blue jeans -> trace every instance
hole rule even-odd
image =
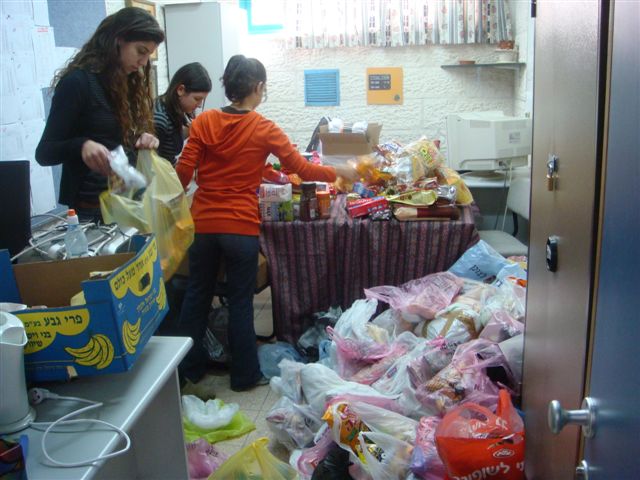
[[[199,381],[207,371],[206,356],[202,342],[205,335],[211,303],[213,298],[219,268],[223,259],[227,282],[229,313],[228,337],[231,357],[230,382],[232,388],[241,388],[253,385],[262,377],[258,359],[253,313],[253,300],[257,272],[259,241],[257,236],[230,234],[196,234],[189,251],[189,279],[178,325],[178,335],[192,337],[194,345],[179,366],[181,376],[195,382]]]

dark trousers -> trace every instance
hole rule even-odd
[[[261,376],[258,358],[253,313],[253,300],[257,271],[259,245],[258,236],[228,234],[196,234],[189,251],[189,265],[190,275],[178,325],[178,335],[191,337],[195,344],[179,366],[180,375],[194,382],[198,382],[207,371],[206,358],[202,342],[207,328],[208,316],[215,289],[218,271],[222,260],[224,261],[227,282],[229,313],[228,337],[231,357],[230,380],[231,388],[241,388],[253,385]]]

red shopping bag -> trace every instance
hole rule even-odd
[[[447,471],[447,479],[465,480],[478,479],[505,480],[524,480],[524,458],[525,448],[523,423],[512,404],[508,392],[501,389],[496,414],[492,413],[489,409],[473,403],[463,404],[450,411],[443,419],[436,430],[435,437],[437,449]]]

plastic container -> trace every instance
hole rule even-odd
[[[64,237],[65,248],[67,254],[67,258],[74,258],[88,256],[88,242],[86,236],[79,223],[79,220],[74,209],[69,209],[67,217],[67,230]]]
[[[316,193],[319,215],[320,218],[325,219],[330,218],[331,198],[329,191],[320,191]]]

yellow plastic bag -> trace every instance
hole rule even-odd
[[[121,228],[134,227],[141,233],[154,233],[157,240],[163,274],[165,281],[171,278],[178,268],[194,238],[194,226],[185,192],[172,165],[154,151],[139,150],[136,168],[147,178],[148,185],[139,199],[138,192],[117,193],[111,189],[101,193],[100,200],[102,215],[105,223],[117,223]]]
[[[253,442],[232,456],[224,463],[210,476],[208,480],[252,479],[271,480],[293,480],[298,478],[297,472],[288,464],[279,460],[269,452],[267,446],[269,442],[268,438],[262,437]]]

